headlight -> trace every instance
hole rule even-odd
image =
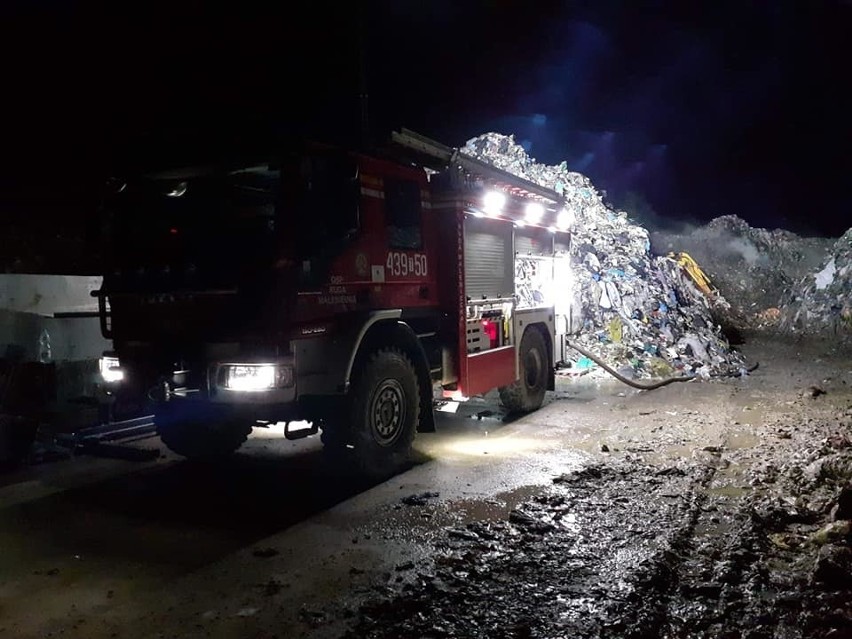
[[[289,366],[274,364],[230,364],[220,367],[219,384],[226,389],[234,391],[253,392],[264,391],[293,386],[293,369]]]
[[[124,372],[120,367],[119,359],[115,357],[103,357],[99,359],[99,369],[101,377],[106,384],[122,382],[124,378]]]

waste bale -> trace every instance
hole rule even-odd
[[[709,298],[698,289],[675,259],[652,255],[648,230],[628,219],[627,213],[610,208],[586,176],[568,170],[565,162],[554,166],[537,163],[512,137],[495,133],[487,133],[468,141],[463,151],[480,160],[561,193],[574,219],[570,252],[571,276],[567,282],[559,281],[572,301],[572,327],[575,341],[620,369],[631,367],[636,378],[655,377],[663,370],[674,375],[688,373],[706,377],[741,373],[745,367],[742,356],[731,348],[713,317],[716,308],[730,308],[722,296]],[[581,357],[576,354],[573,364],[581,363]]]
[[[782,315],[781,326],[785,331],[801,334],[814,334],[835,336],[845,340],[852,339],[852,229],[848,229],[844,235],[835,242],[827,258],[816,270],[800,279],[781,303]]]

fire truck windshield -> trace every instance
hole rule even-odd
[[[151,175],[124,183],[114,184],[105,206],[105,231],[108,285],[114,288],[134,290],[235,287],[269,273],[275,264],[312,261],[314,276],[320,276],[326,263],[335,256],[358,228],[360,188],[356,161],[348,155],[336,151],[286,156],[278,165],[267,164],[223,171],[200,168]]]
[[[105,215],[108,273],[113,285],[119,288],[146,289],[216,287],[236,285],[242,277],[265,266],[274,258],[276,226],[276,202],[280,173],[264,165],[225,172],[194,170],[145,177],[119,186],[106,202]]]

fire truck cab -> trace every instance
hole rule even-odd
[[[158,431],[165,445],[186,457],[214,458],[236,450],[254,427],[285,421],[289,438],[322,431],[323,444],[331,456],[353,462],[366,474],[385,475],[400,467],[408,456],[416,431],[433,429],[433,396],[460,399],[498,389],[502,403],[512,412],[535,411],[554,384],[554,367],[563,357],[563,338],[569,327],[570,273],[567,268],[571,218],[558,194],[404,129],[394,134],[392,151],[369,156],[311,144],[268,162],[239,166],[197,167],[114,182],[106,210],[107,262],[99,298],[102,330],[113,343],[105,369],[120,372],[112,392],[119,396],[144,397],[153,407]],[[290,431],[290,422],[310,421],[309,429]]]

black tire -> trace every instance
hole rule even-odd
[[[417,373],[411,361],[399,350],[389,348],[379,350],[369,355],[363,366],[357,373],[351,390],[350,403],[350,420],[347,439],[352,448],[352,460],[358,473],[375,478],[387,477],[399,471],[408,462],[419,419],[420,407],[420,396]],[[330,453],[335,454],[344,438],[341,433],[332,429],[324,439]]]
[[[157,432],[163,443],[172,451],[186,458],[196,460],[215,460],[228,456],[238,449],[246,440],[252,429],[251,424],[234,420],[210,419],[182,419],[166,411],[155,416]]]
[[[346,416],[342,414],[331,420],[323,420],[320,426],[321,431],[320,435],[320,439],[323,445],[323,453],[327,462],[336,467],[341,467],[347,464],[350,458],[351,433],[349,427]]]
[[[521,342],[519,354],[519,379],[511,385],[499,388],[500,401],[510,413],[525,413],[534,411],[541,407],[545,395],[550,364],[545,341],[540,331],[533,327],[525,329]]]
[[[3,414],[0,414],[0,469],[11,469],[20,464],[28,455],[35,440],[38,424],[37,420]]]
[[[354,452],[354,447],[349,444],[349,440],[344,440],[339,437],[328,438],[321,435],[321,440],[323,444],[322,453],[322,460],[325,465],[328,472],[332,475],[340,475],[347,478],[352,478],[353,475],[359,475],[362,473],[356,463],[356,458]]]

